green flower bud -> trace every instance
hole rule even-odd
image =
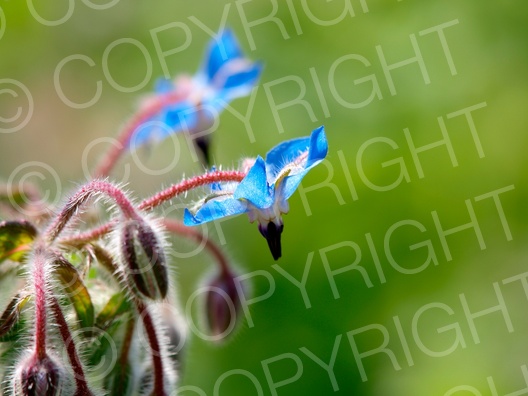
[[[122,233],[122,241],[121,248],[125,266],[124,271],[129,283],[133,285],[135,289],[148,298],[155,300],[164,298],[168,292],[169,282],[165,256],[162,245],[158,239],[153,229],[145,222],[129,221],[123,226]]]

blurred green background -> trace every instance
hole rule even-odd
[[[213,136],[212,152],[216,163],[228,169],[244,156],[264,155],[269,148],[286,139],[307,135],[316,127],[324,123],[329,141],[328,161],[311,172],[290,201],[291,212],[285,217],[282,258],[275,264],[255,226],[243,215],[209,227],[209,236],[221,244],[251,286],[253,297],[270,295],[250,305],[252,327],[245,318],[236,335],[225,345],[214,345],[189,332],[181,360],[181,395],[502,395],[528,388],[528,286],[526,282],[528,229],[526,201],[528,71],[528,8],[525,2],[351,0],[155,1],[57,1],[44,4],[30,1],[0,1],[0,117],[0,179],[15,182],[35,170],[43,174],[32,181],[49,190],[51,202],[88,178],[82,164],[93,167],[109,143],[88,147],[98,138],[114,136],[166,65],[172,76],[197,70],[210,37],[205,30],[217,31],[222,19],[233,29],[249,58],[262,60],[265,66],[250,114],[248,97],[231,103],[234,109],[247,116],[251,130],[231,112],[225,111]],[[199,174],[204,167],[192,160],[182,135],[122,160],[113,176],[141,198],[188,175]],[[182,312],[213,264],[206,252],[180,260],[196,247],[190,242],[173,240],[175,273]],[[444,124],[451,143],[418,153],[419,170],[404,130],[418,148],[441,140]],[[479,225],[446,235],[444,246],[434,220],[446,231],[470,223]],[[418,56],[419,61],[383,72],[383,56],[389,66]],[[282,274],[286,271],[299,282],[304,277],[304,299],[298,286]],[[30,93],[33,106],[12,80],[22,83]],[[192,318],[200,325],[199,305],[191,306]],[[6,134],[7,128],[16,128],[28,113],[28,122],[19,130]],[[74,108],[63,100],[59,91],[73,103],[94,103]],[[67,63],[57,72],[60,62],[73,55],[82,56]],[[159,58],[155,43],[164,51],[175,50]]]

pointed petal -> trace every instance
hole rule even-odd
[[[260,75],[262,70],[262,64],[258,63],[253,63],[241,70],[232,71],[225,80],[221,95],[226,101],[230,101],[240,97],[246,96],[250,94]]]
[[[308,158],[306,166],[307,170],[308,169],[316,165],[326,157],[328,150],[328,144],[324,128],[324,126],[322,126],[312,131],[310,138],[310,144]]]
[[[212,40],[210,43],[208,52],[206,56],[205,71],[208,78],[212,80],[220,68],[227,62],[232,59],[240,58],[242,54],[240,47],[233,33],[230,29],[224,29],[216,38],[216,40]]]
[[[328,145],[324,129],[324,127],[319,127],[313,131],[309,139],[309,144],[307,160],[303,170],[294,173],[292,172],[282,181],[278,195],[280,199],[285,200],[291,197],[304,177],[308,172],[311,169],[322,161],[326,157],[328,149]],[[274,186],[277,188],[280,186]]]
[[[187,226],[194,226],[221,218],[239,214],[246,212],[247,206],[245,203],[229,197],[222,200],[211,200],[204,204],[194,215],[186,208],[184,212],[184,224]]]
[[[303,138],[299,138],[286,141],[279,144],[270,150],[266,155],[266,165],[270,174],[270,177],[274,179],[286,165],[292,162],[304,152],[308,150],[310,142],[310,137],[305,137]]]
[[[268,168],[268,172],[271,172],[271,176],[276,177],[285,165],[292,162],[302,154],[308,150],[307,160],[304,168],[308,169],[316,165],[326,157],[328,149],[328,145],[323,125],[312,131],[310,137],[298,138],[283,142],[271,149],[266,156],[266,165]]]
[[[246,176],[237,187],[233,195],[233,198],[238,199],[244,199],[248,201],[257,208],[261,209],[266,208],[271,206],[273,202],[273,196],[271,195],[269,186],[267,181],[266,168],[264,160],[259,155],[254,164]]]

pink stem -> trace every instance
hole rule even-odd
[[[143,321],[144,328],[147,335],[151,350],[152,360],[154,372],[154,387],[152,395],[161,396],[165,396],[164,383],[163,379],[164,377],[163,363],[161,354],[162,354],[154,323],[146,305],[138,299],[134,299],[138,310]]]
[[[205,247],[212,255],[217,261],[220,267],[220,270],[225,273],[229,273],[229,267],[228,262],[225,256],[220,248],[214,243],[210,239],[206,238],[203,234],[194,228],[185,226],[184,224],[178,221],[170,219],[163,219],[163,224],[168,231],[193,239],[199,243],[205,242]]]
[[[70,198],[60,214],[56,217],[54,221],[48,228],[45,233],[45,238],[49,243],[53,242],[64,228],[68,222],[81,208],[91,196],[101,193],[111,197],[120,208],[126,218],[137,220],[139,218],[132,204],[121,190],[109,182],[102,180],[93,180],[82,187]]]
[[[47,356],[46,347],[46,336],[47,324],[46,320],[47,314],[47,306],[46,291],[47,285],[45,273],[46,259],[44,249],[40,246],[36,246],[33,265],[33,279],[35,291],[35,347],[37,356],[39,359],[43,359]]]
[[[246,173],[238,171],[215,171],[184,180],[168,188],[141,202],[138,208],[142,210],[149,210],[171,199],[180,194],[201,186],[218,182],[240,182],[246,175]]]
[[[218,182],[227,182],[231,181],[240,182],[247,174],[239,171],[215,171],[187,179],[173,185],[149,198],[146,199],[138,205],[138,209],[143,210],[149,210],[179,195],[197,187]],[[61,239],[61,243],[73,245],[80,245],[94,240],[110,232],[116,225],[118,221],[111,221],[92,230],[72,236],[67,238]]]
[[[118,137],[118,141],[116,145],[112,145],[110,150],[100,163],[94,172],[94,178],[103,178],[109,175],[119,159],[129,146],[130,141],[134,133],[140,125],[160,112],[166,106],[180,102],[184,97],[183,92],[171,92],[161,96],[144,108],[139,110],[139,113],[135,114],[125,126]]]
[[[76,350],[74,341],[57,299],[54,296],[51,301],[51,308],[54,314],[56,322],[58,325],[60,333],[67,351],[68,355],[74,374],[76,385],[76,389],[75,396],[89,396],[93,395],[88,386],[83,367]]]
[[[60,243],[63,244],[79,247],[87,243],[98,239],[110,232],[111,232],[118,223],[118,220],[112,220],[98,227],[88,231],[84,232],[71,236],[60,239]]]

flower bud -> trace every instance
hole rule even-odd
[[[20,363],[15,375],[15,395],[32,396],[51,396],[60,395],[62,387],[61,384],[64,380],[65,373],[60,369],[59,365],[48,356],[40,358],[36,355],[32,355],[28,358]]]
[[[146,222],[130,221],[123,226],[122,235],[122,253],[126,267],[124,270],[126,276],[131,284],[135,286],[135,289],[145,296],[152,299],[161,299],[165,297],[168,291],[168,276],[163,248],[154,231]]]
[[[208,327],[212,334],[219,339],[224,338],[234,327],[240,307],[240,301],[233,274],[227,270],[223,270],[220,274],[209,283],[209,290],[206,296],[206,307]]]

